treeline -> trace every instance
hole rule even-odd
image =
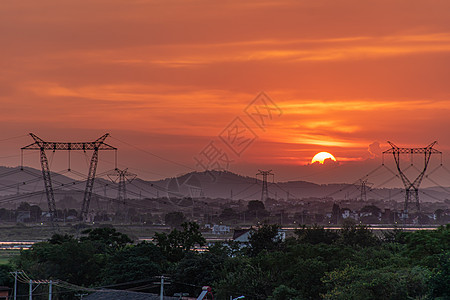
[[[213,244],[204,251],[194,251],[196,247],[205,245],[205,240],[202,236],[196,223],[183,223],[181,227],[168,233],[156,233],[153,243],[145,242],[135,244],[125,235],[112,228],[87,229],[81,238],[56,234],[48,241],[35,244],[30,250],[25,250],[7,266],[0,268],[0,284],[12,286],[11,276],[7,272],[13,270],[24,270],[28,276],[34,279],[58,279],[80,286],[97,288],[106,287],[117,289],[128,289],[158,293],[159,288],[157,276],[164,275],[169,278],[165,294],[184,292],[194,296],[198,295],[203,285],[211,285],[216,299],[227,299],[243,295],[247,299],[422,299],[450,299],[450,225],[440,227],[436,230],[426,230],[411,232],[396,230],[385,233],[381,236],[376,235],[367,227],[346,223],[341,230],[335,231],[317,227],[304,227],[296,230],[294,236],[284,239],[277,225],[264,225],[251,233],[247,246],[233,242]],[[56,288],[55,295],[60,299],[74,299],[74,292]],[[21,294],[26,294],[26,285],[20,285]]]

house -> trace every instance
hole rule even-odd
[[[16,223],[17,222],[23,223],[25,222],[29,222],[31,217],[31,212],[29,211],[17,211]]]
[[[10,299],[8,298],[10,289],[9,287],[1,286],[0,287],[0,300],[6,300]]]
[[[356,220],[360,219],[359,218],[359,215],[348,208],[342,208],[341,211],[342,219],[346,219],[350,218]]]
[[[212,233],[215,234],[220,235],[225,234],[230,232],[230,226],[222,225],[213,225],[212,229]]]
[[[254,231],[255,230],[251,228],[249,229],[235,229],[233,235],[233,241],[243,243],[248,243],[249,241],[249,237],[252,231]]]

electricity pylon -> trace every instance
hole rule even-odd
[[[264,204],[267,199],[268,197],[268,192],[267,177],[271,175],[274,182],[274,175],[271,170],[266,171],[258,170],[259,171],[256,175],[256,177],[257,179],[259,174],[260,175],[262,176],[262,187],[261,200]]]
[[[92,150],[93,152],[90,164],[83,200],[81,212],[81,219],[85,221],[88,215],[90,202],[94,183],[96,170],[98,163],[98,150],[112,150],[116,151],[116,159],[117,157],[117,148],[104,143],[104,140],[109,136],[109,132],[92,142],[46,142],[32,133],[29,135],[34,139],[34,143],[21,148],[23,154],[23,150],[40,150],[40,160],[42,168],[42,172],[48,201],[48,206],[52,223],[56,214],[56,208],[48,160],[44,150],[52,150],[53,152],[61,150],[70,151],[77,151],[81,150],[85,152],[88,150]],[[22,156],[22,168],[23,166],[23,155]],[[69,162],[69,171],[70,169],[70,160]]]
[[[361,178],[360,180],[360,184],[358,188],[360,190],[361,194],[361,201],[367,202],[367,191],[368,189],[369,191],[373,184],[367,181],[369,180],[366,179],[362,180]]]
[[[396,164],[397,170],[405,188],[405,198],[404,213],[406,218],[408,214],[408,205],[413,196],[416,203],[416,207],[419,212],[420,210],[420,206],[418,190],[426,171],[432,154],[441,154],[443,153],[433,148],[437,141],[435,141],[426,147],[420,148],[401,148],[392,143],[388,141],[392,148],[383,152],[383,162],[384,160],[384,154],[392,153]],[[405,174],[400,165],[400,154],[410,154],[411,158],[411,167],[413,164],[413,154],[424,154],[424,165],[418,176],[414,180],[410,180]]]
[[[126,201],[127,197],[126,192],[126,182],[130,183],[135,179],[137,175],[132,173],[128,172],[128,168],[121,170],[117,168],[111,173],[107,175],[110,180],[115,183],[118,183],[118,194],[117,198],[118,202],[118,206],[121,204],[126,205]]]

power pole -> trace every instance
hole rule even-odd
[[[258,170],[259,171],[256,175],[256,177],[257,179],[259,174],[260,175],[262,176],[262,187],[261,200],[264,204],[267,199],[268,197],[268,192],[267,177],[271,175],[274,182],[274,175],[271,170],[266,171]]]
[[[92,142],[48,142],[43,140],[32,133],[29,134],[33,138],[34,143],[21,148],[22,152],[22,156],[21,161],[23,170],[23,150],[39,150],[43,177],[47,196],[49,210],[51,218],[52,224],[56,215],[56,208],[49,164],[45,151],[46,150],[58,151],[60,150],[69,151],[69,155],[72,150],[76,151],[81,150],[85,152],[88,150],[92,150],[93,152],[89,168],[88,176],[86,184],[81,212],[81,216],[82,220],[86,220],[88,215],[90,202],[94,183],[96,170],[98,162],[98,150],[114,150],[116,154],[116,167],[117,165],[117,148],[104,143],[105,139],[110,135],[108,133],[104,135]],[[69,161],[69,172],[70,170],[70,159]]]
[[[49,300],[52,300],[52,283],[53,283],[51,279],[49,282]]]
[[[33,281],[30,279],[29,282],[29,300],[32,300],[32,290],[33,292],[32,287]]]
[[[160,300],[163,300],[164,296],[163,297],[164,293],[164,276],[161,276],[161,280],[160,295]]]
[[[9,273],[14,275],[14,300],[18,299],[17,298],[17,278],[18,274],[22,274],[24,272],[17,271],[13,271],[15,272],[11,272]]]
[[[399,147],[392,143],[388,141],[392,148],[383,152],[383,166],[384,164],[384,154],[392,154],[394,158],[396,165],[398,173],[404,185],[405,191],[404,220],[408,217],[408,205],[414,196],[416,204],[417,211],[420,212],[420,207],[418,190],[426,171],[432,154],[440,154],[442,159],[442,152],[438,151],[432,147],[438,142],[436,141],[432,143],[426,147],[420,148],[403,148]],[[414,180],[410,180],[406,175],[400,164],[400,154],[410,154],[411,158],[411,167],[413,164],[413,154],[424,154],[424,164],[422,169],[419,174]]]

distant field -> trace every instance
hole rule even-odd
[[[170,228],[163,226],[149,226],[120,224],[73,224],[59,225],[54,228],[48,224],[0,224],[0,241],[40,241],[49,239],[54,233],[67,234],[75,236],[79,236],[85,229],[106,226],[112,226],[119,231],[128,235],[133,239],[150,238],[154,236],[155,232],[159,232],[163,231],[166,232],[170,231]]]
[[[14,257],[15,256],[20,254],[20,250],[0,250],[0,265],[8,264],[10,259]]]

